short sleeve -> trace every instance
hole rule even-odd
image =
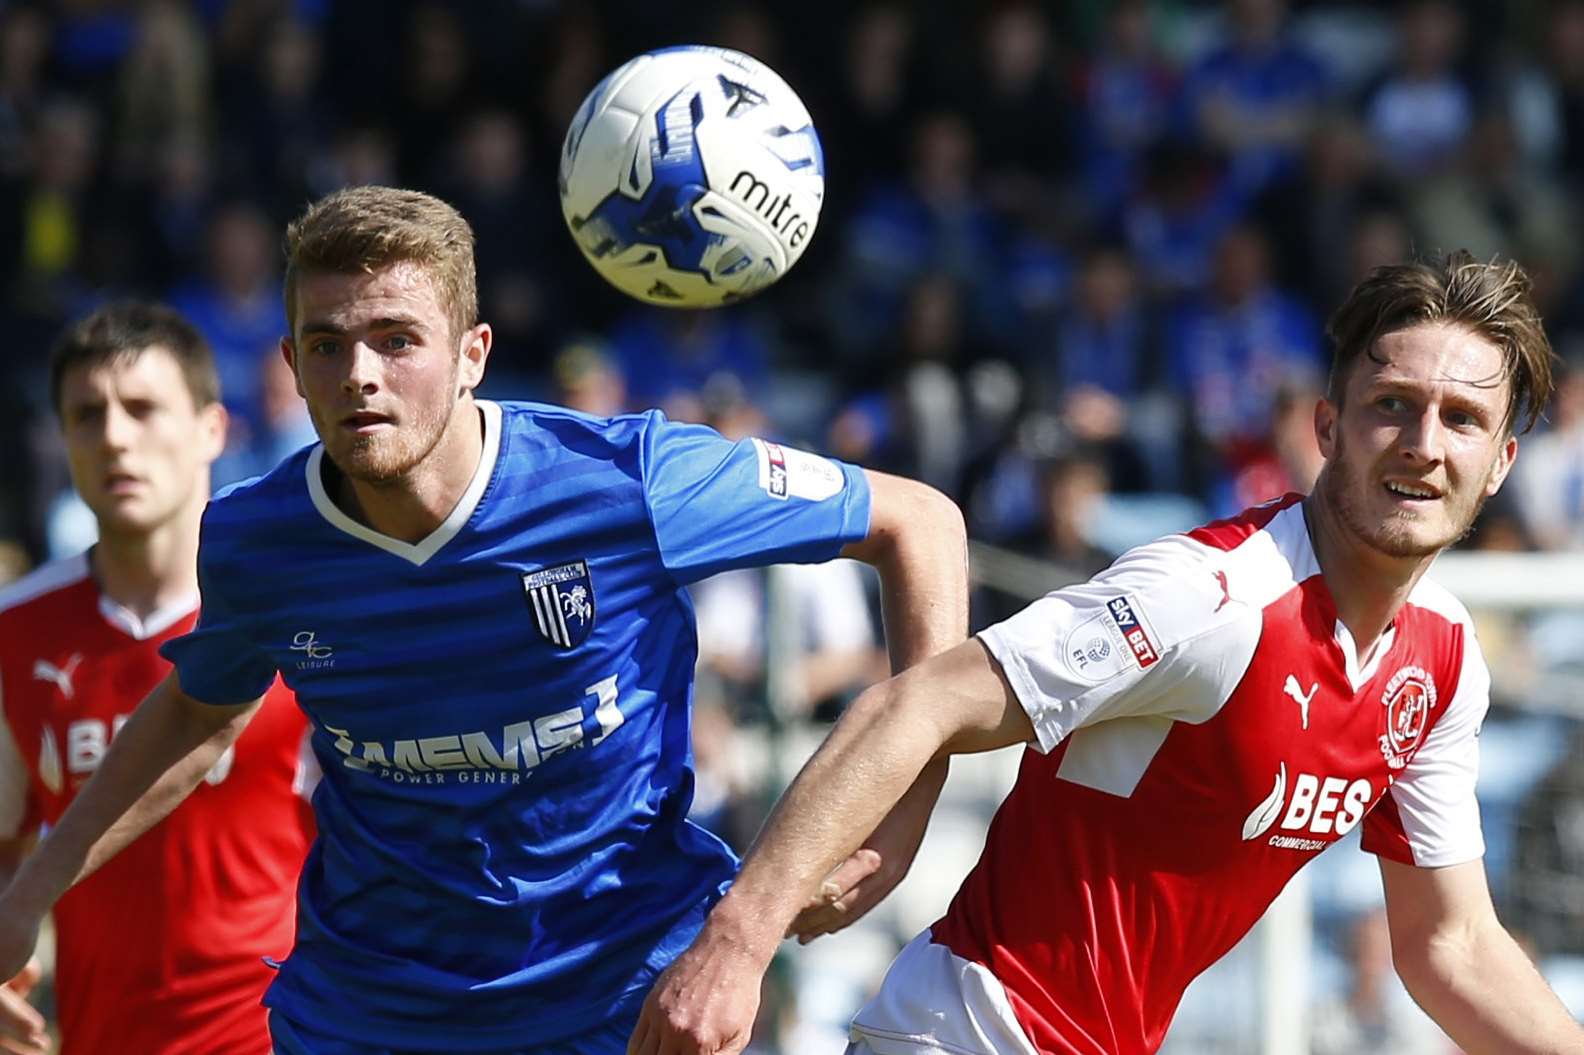
[[[278,672],[274,663],[245,632],[239,615],[229,602],[224,577],[206,556],[207,548],[201,539],[199,557],[200,610],[197,624],[191,632],[161,645],[160,654],[175,667],[182,691],[196,700],[215,705],[235,705],[256,700],[266,693]]]
[[[1201,723],[1214,715],[1244,675],[1260,637],[1260,612],[1243,605],[1226,605],[1213,572],[1195,541],[1174,535],[1131,551],[1094,579],[1047,594],[1007,620],[980,633],[981,639],[1002,668],[1037,732],[1039,749],[1048,752],[1080,727],[1115,718],[1156,716]]]
[[[3,679],[0,679],[0,839],[13,839],[22,835],[28,826],[28,820],[31,814],[30,804],[28,770],[22,756],[10,721],[5,712]]]
[[[733,443],[705,426],[672,423],[655,413],[648,424],[643,443],[643,487],[664,567],[681,583],[690,583],[728,569],[782,563],[817,563],[836,557],[844,545],[863,539],[868,534],[870,494],[862,470],[813,454],[752,437]]]
[[[1465,647],[1458,684],[1452,700],[1419,749],[1363,821],[1362,849],[1398,862],[1423,867],[1441,867],[1479,859],[1485,851],[1476,792],[1479,754],[1478,733],[1489,707],[1490,675],[1470,625],[1465,624]]]

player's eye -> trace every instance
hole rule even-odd
[[[402,351],[411,347],[414,342],[407,335],[393,334],[386,338],[386,347],[392,351]]]
[[[1383,396],[1376,400],[1376,407],[1389,414],[1396,414],[1404,412],[1407,408],[1407,402],[1398,396]]]
[[[320,356],[327,356],[335,354],[339,347],[336,341],[328,339],[312,341],[309,347],[312,354]]]

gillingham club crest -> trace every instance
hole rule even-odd
[[[590,573],[586,561],[581,560],[521,575],[523,587],[537,628],[542,637],[564,651],[576,648],[584,642],[593,628],[595,618],[594,595]]]
[[[1434,679],[1429,672],[1418,666],[1406,666],[1399,669],[1388,682],[1380,698],[1385,711],[1384,719],[1385,729],[1379,739],[1380,749],[1390,769],[1402,769],[1422,741],[1430,713],[1437,701],[1437,691]]]

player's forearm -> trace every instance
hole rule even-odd
[[[897,717],[899,693],[893,680],[866,691],[847,711],[780,800],[751,849],[732,888],[712,912],[707,927],[711,937],[746,948],[755,959],[767,964],[791,921],[832,868],[858,847],[911,787],[945,742],[946,736],[927,721],[908,722]]]
[[[1428,942],[1419,955],[1396,954],[1398,971],[1414,999],[1468,1055],[1555,1055],[1584,1053],[1584,1034],[1520,948],[1494,920],[1465,934],[1448,935]]]
[[[93,871],[169,813],[191,791],[238,736],[258,706],[207,708],[181,695],[171,679],[157,687],[120,729],[97,769],[59,821],[18,870],[6,895],[15,909],[37,913],[45,912],[72,884]]]
[[[966,536],[961,513],[952,501],[925,484],[870,472],[872,503],[870,536],[847,548],[846,554],[874,565],[880,577],[887,646],[895,673],[901,671],[964,640],[968,629]]]

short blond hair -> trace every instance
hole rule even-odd
[[[428,274],[456,338],[479,322],[473,229],[454,207],[436,197],[416,191],[376,186],[362,186],[333,192],[317,201],[287,227],[285,239],[286,267],[284,282],[285,309],[292,334],[296,336],[296,284],[303,273],[371,274],[401,262],[416,264]]]
[[[1450,324],[1462,327],[1502,349],[1505,379],[1511,381],[1504,425],[1507,432],[1526,432],[1542,414],[1552,394],[1554,354],[1531,295],[1532,281],[1516,261],[1495,259],[1484,263],[1461,249],[1436,262],[1412,262],[1379,267],[1369,273],[1332,316],[1326,329],[1334,350],[1327,398],[1340,408],[1348,373],[1360,358],[1376,359],[1375,344],[1381,337],[1422,324]]]

